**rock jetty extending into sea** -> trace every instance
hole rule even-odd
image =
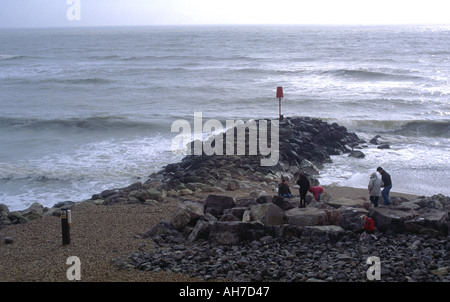
[[[365,271],[360,264],[370,256],[378,256],[383,259],[382,274],[387,281],[449,281],[449,227],[450,197],[439,195],[413,198],[393,197],[391,206],[374,207],[364,198],[337,198],[324,192],[321,203],[308,196],[306,208],[298,208],[299,198],[282,198],[276,195],[275,190],[282,176],[288,178],[290,184],[295,183],[295,176],[300,171],[306,172],[313,184],[319,184],[316,178],[323,163],[331,160],[330,155],[347,153],[360,158],[366,143],[344,127],[309,118],[285,118],[279,125],[279,160],[276,165],[267,167],[259,165],[262,155],[187,155],[179,163],[172,163],[150,176],[144,183],[137,182],[127,187],[107,190],[93,195],[91,199],[84,201],[98,206],[120,204],[138,204],[156,206],[169,198],[177,200],[178,207],[171,217],[150,227],[141,236],[148,239],[149,250],[143,249],[113,260],[117,269],[130,268],[149,271],[165,271],[184,274],[209,280],[224,279],[240,281],[355,281],[366,280]],[[44,215],[59,215],[59,208],[73,206],[72,200],[60,203],[49,209],[36,204],[24,211],[9,212],[6,206],[0,206],[0,224],[6,225],[26,222]],[[360,215],[368,215],[374,218],[377,238],[359,241],[362,223]],[[237,135],[228,129],[227,135]]]
[[[288,118],[282,120],[279,124],[279,160],[276,165],[268,167],[260,166],[261,155],[249,155],[249,129],[245,127],[246,135],[245,155],[219,155],[190,155],[183,158],[181,162],[168,164],[161,171],[152,174],[144,184],[138,182],[127,187],[110,189],[92,196],[91,201],[96,204],[107,204],[119,202],[158,202],[165,196],[182,196],[191,194],[195,192],[223,192],[227,190],[233,191],[240,187],[251,187],[255,181],[270,182],[279,181],[281,174],[293,180],[295,174],[301,169],[309,174],[312,181],[317,183],[313,177],[319,173],[320,166],[326,161],[330,161],[330,155],[337,154],[349,153],[356,148],[363,148],[364,141],[358,138],[356,134],[350,132],[345,128],[335,123],[330,124],[317,119],[306,117]],[[28,209],[10,212],[6,205],[0,205],[0,225],[23,223],[45,215],[59,215],[60,207],[70,207],[75,201],[64,201],[56,204],[50,208],[45,207],[38,203],[31,205]],[[226,135],[232,135],[235,143],[238,137],[238,132],[227,130]],[[257,188],[252,194],[263,194],[263,189]],[[223,139],[225,151],[227,139]],[[268,120],[269,133],[271,124]],[[270,145],[270,134],[267,141]],[[236,152],[237,142],[234,147]]]
[[[183,201],[171,219],[162,221],[148,230],[142,236],[153,240],[153,252],[137,251],[115,261],[115,265],[120,268],[128,267],[153,271],[164,270],[183,273],[207,279],[223,278],[238,281],[293,281],[324,280],[331,281],[366,280],[365,270],[354,270],[358,263],[370,256],[397,253],[396,259],[388,263],[383,272],[389,281],[436,281],[447,278],[449,245],[448,238],[450,198],[440,195],[409,200],[405,198],[392,198],[392,206],[375,208],[365,199],[332,198],[325,193],[321,202],[315,202],[309,195],[307,208],[298,208],[299,198],[282,198],[271,193],[282,176],[294,181],[296,173],[301,170],[308,173],[313,183],[321,165],[333,154],[353,153],[356,149],[362,149],[364,142],[341,126],[307,118],[285,119],[280,125],[280,162],[272,167],[260,167],[258,156],[187,156],[179,163],[170,164],[158,173],[152,174],[146,184],[172,194],[183,196]],[[358,242],[362,224],[361,215],[369,215],[375,219],[379,240],[369,239],[363,242]],[[230,193],[244,187],[249,194],[235,199]],[[211,193],[203,200],[190,198],[191,192]]]

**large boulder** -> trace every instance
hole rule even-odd
[[[418,204],[421,208],[435,209],[443,211],[450,212],[450,197],[442,195],[443,194],[436,194],[438,195],[434,195],[431,197],[421,197],[413,201],[414,203]]]
[[[336,242],[345,234],[345,230],[339,226],[331,225],[326,225],[322,226],[307,226],[303,228],[301,237],[308,237],[312,239],[313,240],[323,239],[325,236],[325,240],[330,240],[328,241]]]
[[[273,196],[272,201],[270,201],[280,207],[283,211],[289,210],[297,206],[298,204],[298,199],[286,198],[284,198],[280,196]]]
[[[186,225],[194,225],[199,218],[204,215],[203,209],[204,205],[201,203],[193,201],[184,201],[179,205],[178,209],[172,217],[171,219],[171,223],[173,227],[179,230],[183,229]]]
[[[161,192],[160,192],[155,189],[152,188],[148,190],[142,189],[138,189],[130,191],[128,195],[129,198],[134,198],[141,202],[145,202],[147,200],[153,200],[160,201],[162,200],[162,196]],[[112,197],[117,196],[118,198],[120,192],[117,192],[117,190],[108,190],[110,191],[105,191],[101,193],[101,197],[105,198],[104,196],[108,196],[107,198],[109,198],[113,200]]]
[[[229,209],[225,209],[224,211],[224,215],[232,215],[238,219],[238,220],[242,221],[243,219],[244,213],[249,209],[246,207],[236,207]],[[222,217],[223,219],[223,216]]]
[[[363,224],[361,217],[363,215],[367,215],[369,211],[363,208],[342,207],[337,210],[340,214],[340,218],[339,225],[345,230],[355,231],[359,231],[362,228]]]
[[[188,241],[192,242],[198,239],[204,239],[221,244],[229,245],[236,244],[243,241],[250,241],[257,240],[266,235],[265,227],[261,223],[255,222],[227,221],[209,221],[209,222],[198,220],[197,224],[189,236]]]
[[[369,209],[370,205],[371,204],[367,201],[362,199],[360,199],[359,199],[337,198],[339,199],[332,199],[326,202],[326,204],[331,206],[335,208],[346,207],[358,208],[362,208]]]
[[[324,225],[328,224],[327,214],[324,210],[313,207],[307,207],[305,208],[294,208],[285,212],[286,221],[288,225],[289,224],[300,226],[307,226]]]
[[[187,242],[193,242],[197,240],[204,239],[208,239],[210,231],[210,227],[213,222],[212,221],[198,220],[197,223],[193,229],[190,233],[187,239]]]
[[[406,211],[410,210],[417,211],[421,209],[421,207],[417,202],[411,201],[405,201],[407,202],[403,202],[397,206],[395,207],[398,209],[402,209]],[[391,203],[393,200],[394,199],[391,199]]]
[[[267,226],[268,225],[280,225],[284,223],[284,211],[280,207],[273,203],[262,204],[256,205],[251,207],[250,212],[250,216],[252,221],[260,222]]]
[[[352,150],[348,156],[351,157],[360,158],[364,158],[365,156],[365,154],[361,151],[357,150],[353,150],[353,152]]]
[[[204,206],[204,213],[209,213],[216,217],[217,218],[222,215],[225,209],[229,209],[234,207],[236,206],[236,202],[234,198],[229,196],[215,195],[210,195],[206,198]]]
[[[420,233],[428,230],[426,229],[432,229],[437,231],[443,235],[448,235],[448,226],[446,220],[448,220],[448,214],[449,213],[434,209],[431,209],[425,213],[418,216],[411,220],[405,222],[405,230],[415,233]]]
[[[379,230],[383,232],[389,230],[400,233],[405,231],[405,222],[414,218],[419,215],[416,211],[412,210],[408,210],[405,208],[396,208],[392,206],[381,206],[377,207],[373,207],[369,209],[369,215],[375,220],[375,225]]]
[[[178,236],[181,234],[177,230],[173,228],[172,224],[168,221],[162,220],[141,235],[144,238],[149,238],[155,236],[160,236],[164,237],[169,236]]]

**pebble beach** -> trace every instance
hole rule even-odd
[[[170,220],[180,202],[186,198],[178,197],[167,197],[163,202],[156,204],[126,204],[118,203],[111,205],[95,205],[87,201],[77,203],[71,207],[72,214],[71,241],[70,245],[63,245],[61,238],[61,222],[59,217],[51,215],[41,217],[26,223],[6,226],[0,229],[0,280],[8,282],[26,282],[30,281],[45,282],[68,282],[66,272],[70,266],[66,262],[69,256],[78,256],[81,262],[81,280],[88,282],[193,282],[206,281],[200,277],[191,277],[187,274],[168,272],[162,270],[158,272],[144,271],[132,268],[124,269],[118,269],[114,264],[114,260],[127,255],[135,251],[150,251],[156,248],[151,239],[144,239],[141,235],[162,220]],[[335,198],[343,197],[350,198],[367,197],[366,190],[346,187],[328,187],[325,192]],[[234,197],[245,196],[249,193],[245,189],[226,193]],[[188,198],[202,200],[208,194],[204,193],[196,193]],[[410,195],[392,192],[392,196],[414,197]],[[12,238],[13,242],[8,244],[3,241],[7,237]]]

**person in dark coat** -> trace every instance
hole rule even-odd
[[[303,172],[300,172],[298,176],[297,184],[299,185],[300,199],[300,206],[298,207],[305,207],[306,205],[306,196],[308,192],[310,185],[310,183],[308,179],[304,174]]]
[[[382,189],[381,195],[383,196],[384,204],[385,205],[390,205],[391,203],[389,196],[389,193],[392,188],[392,183],[390,174],[385,171],[382,167],[378,167],[377,170],[380,174],[381,176],[383,191]]]
[[[279,196],[291,198],[292,196],[289,186],[287,183],[287,182],[286,178],[283,177],[281,182],[278,187],[278,194]]]

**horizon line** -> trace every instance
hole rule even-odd
[[[9,29],[63,29],[86,28],[114,28],[159,27],[192,27],[235,26],[288,26],[309,26],[307,27],[315,26],[322,27],[320,26],[341,27],[381,27],[392,26],[396,27],[405,26],[450,26],[450,23],[175,23],[171,24],[128,24],[106,25],[80,25],[76,24],[40,26],[18,26],[4,27],[0,26],[0,30]],[[71,22],[77,22],[76,20]]]

